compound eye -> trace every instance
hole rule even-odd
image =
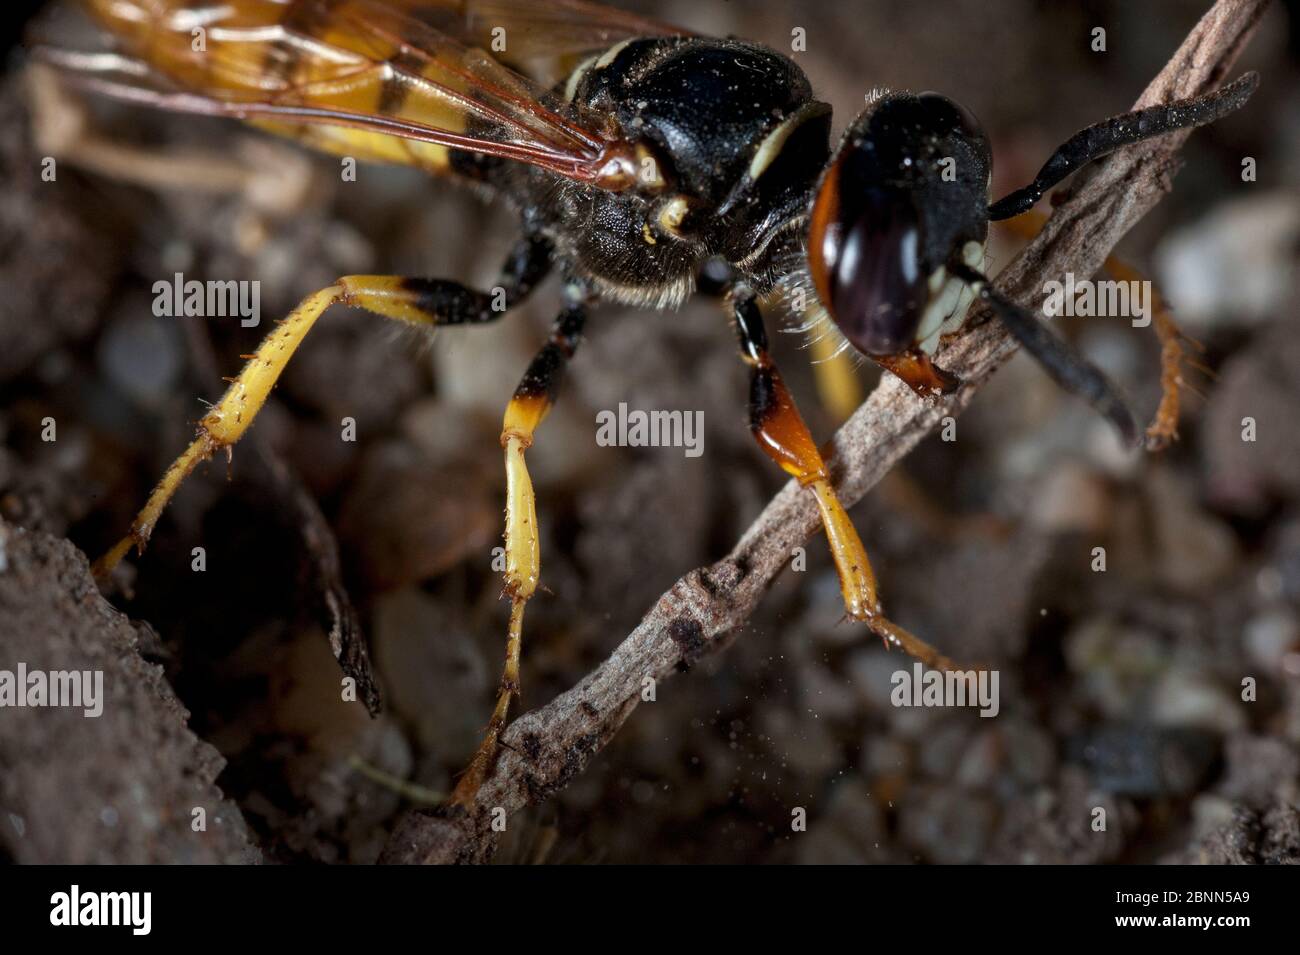
[[[924,306],[925,282],[919,259],[920,225],[913,198],[903,189],[866,181],[857,168],[856,150],[849,150],[827,173],[814,204],[809,231],[809,264],[819,297],[846,338],[862,353],[879,356],[896,354],[911,347]]]

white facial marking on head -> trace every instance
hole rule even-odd
[[[929,276],[928,286],[931,293],[917,331],[916,340],[922,350],[928,354],[933,354],[943,336],[953,333],[961,327],[975,293],[963,282],[948,275],[945,268],[941,267]],[[972,268],[982,270],[985,256],[985,246],[973,240],[966,243],[961,250],[962,261]]]

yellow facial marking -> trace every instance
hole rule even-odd
[[[689,201],[683,196],[676,196],[661,206],[658,218],[658,226],[668,234],[676,236],[680,235],[680,229],[683,222],[690,211]]]

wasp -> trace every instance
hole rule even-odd
[[[1130,443],[1137,437],[1132,417],[1113,384],[1032,314],[995,290],[984,271],[989,223],[1026,212],[1051,188],[1098,157],[1157,135],[1214,121],[1243,105],[1258,82],[1251,73],[1204,97],[1136,111],[1088,126],[1058,148],[1028,185],[990,204],[991,149],[973,114],[939,93],[876,91],[835,142],[830,107],[817,99],[803,70],[785,55],[741,39],[707,37],[582,0],[102,0],[83,2],[116,43],[112,52],[45,51],[45,57],[92,91],[156,108],[238,119],[335,154],[412,166],[489,193],[518,213],[519,237],[501,268],[497,297],[453,280],[353,274],[309,295],[269,334],[218,403],[198,423],[196,436],[165,473],[122,540],[95,563],[102,578],[134,548],[142,550],[167,503],[197,464],[234,445],[251,426],[284,368],[322,313],[337,303],[422,328],[495,322],[553,271],[563,278],[563,301],[549,333],[506,405],[501,435],[506,475],[504,595],[510,600],[504,672],[483,741],[450,799],[467,805],[486,775],[519,688],[524,609],[540,583],[536,502],[525,459],[597,304],[608,301],[660,309],[676,307],[698,289],[715,293],[730,314],[749,373],[749,426],[761,449],[808,491],[819,509],[849,617],[924,660],[940,657],[884,614],[868,555],[832,485],[826,464],[770,354],[760,300],[802,289],[852,347],[931,399],[961,384],[931,360],[941,340],[959,329],[975,301],[981,300],[1060,384],[1093,404]]]

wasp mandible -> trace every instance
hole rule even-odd
[[[451,797],[454,804],[471,800],[492,761],[518,685],[524,609],[539,585],[540,561],[535,502],[525,456],[554,401],[593,307],[604,300],[660,309],[676,307],[707,281],[729,310],[750,375],[749,423],[760,448],[815,497],[849,614],[892,644],[932,661],[938,655],[885,616],[868,556],[829,479],[827,466],[770,355],[760,298],[803,288],[852,346],[927,397],[950,393],[960,383],[930,360],[942,338],[960,328],[973,301],[980,298],[1058,382],[1096,407],[1131,444],[1137,437],[1133,419],[1112,383],[1032,314],[996,292],[983,271],[989,222],[1027,212],[1047,190],[1092,161],[1128,144],[1218,119],[1243,105],[1258,82],[1250,73],[1206,96],[1117,116],[1088,127],[1060,146],[1029,185],[990,205],[991,147],[975,118],[955,101],[936,93],[878,92],[834,143],[830,106],[817,100],[803,71],[790,58],[751,42],[702,36],[583,0],[232,0],[208,7],[193,0],[83,0],[118,45],[113,53],[44,52],[80,84],[120,99],[171,110],[239,119],[337,154],[416,167],[485,190],[517,211],[521,233],[500,271],[506,307],[517,305],[553,270],[563,278],[563,301],[551,330],[506,406],[501,436],[507,480],[505,593],[510,599],[506,662],[486,736]],[[235,444],[251,425],[290,358],[326,308],[340,303],[425,329],[500,319],[489,294],[447,279],[350,274],[309,295],[269,334],[162,478],[124,538],[95,564],[102,577],[134,547],[142,550],[168,501],[196,464]],[[202,50],[190,42],[196,25],[207,31]],[[505,50],[490,42],[500,29]]]

